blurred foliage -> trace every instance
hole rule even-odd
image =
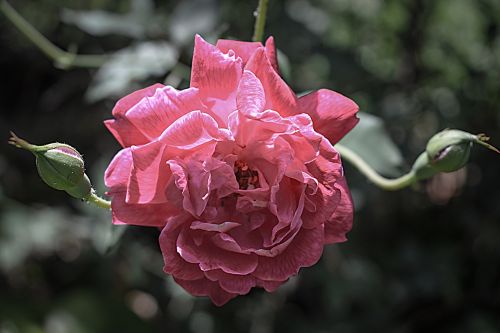
[[[357,207],[354,228],[347,243],[327,247],[319,264],[303,271],[273,295],[256,290],[219,309],[205,299],[190,297],[162,273],[162,259],[157,245],[158,229],[111,226],[109,214],[83,204],[45,186],[35,172],[32,157],[0,143],[0,332],[254,332],[500,332],[500,198],[497,155],[473,150],[472,163],[458,173],[441,175],[415,189],[390,194],[375,188],[347,164],[345,168]],[[366,114],[360,123],[380,137],[362,145],[363,132],[353,132],[350,139],[372,156],[380,171],[393,174],[407,170],[432,134],[445,127],[457,127],[473,133],[487,132],[497,144],[500,136],[500,2],[496,0],[270,0],[266,32],[275,36],[285,78],[298,93],[322,87],[334,89],[354,99]],[[251,37],[257,1],[229,0],[137,1],[19,0],[11,4],[55,44],[65,49],[77,44],[79,53],[112,55],[107,64],[96,70],[76,69],[65,71],[57,69],[4,18],[0,15],[0,67],[2,76],[0,130],[6,143],[10,128],[35,143],[66,141],[83,153],[97,187],[103,193],[102,172],[119,146],[101,124],[109,115],[117,96],[151,83],[164,81],[182,88],[188,85],[193,33],[199,33],[212,42],[219,37],[245,39]],[[381,147],[386,155],[383,159],[374,152]]]

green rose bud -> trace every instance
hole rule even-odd
[[[80,153],[75,149],[68,145],[60,143],[53,143],[41,146],[33,145],[22,139],[18,138],[12,131],[9,143],[18,147],[32,152],[35,156],[37,169],[40,176],[45,183],[51,187],[58,190],[63,190],[72,196],[80,199],[84,199],[88,197],[92,190],[90,181],[85,174],[84,162]]]
[[[482,134],[478,135],[474,135],[460,130],[451,129],[447,129],[438,133],[431,138],[427,145],[426,150],[429,160],[429,165],[436,170],[442,172],[450,172],[455,171],[463,167],[468,161],[473,143],[478,143],[497,152],[499,151],[492,146],[486,143],[489,138]]]
[[[451,172],[462,168],[467,162],[469,158],[473,140],[476,139],[474,135],[458,130],[445,130],[438,133],[430,139],[427,145],[426,150],[432,167],[441,172]]]

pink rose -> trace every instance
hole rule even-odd
[[[246,294],[255,286],[272,292],[303,267],[314,265],[321,256],[324,244],[343,242],[352,225],[353,207],[338,154],[332,146],[356,124],[357,104],[336,92],[323,89],[298,98],[279,75],[273,38],[268,38],[267,44],[220,40],[215,47],[196,35],[190,88],[181,91],[159,84],[133,93],[118,101],[113,111],[114,120],[107,120],[105,124],[124,148],[115,157],[106,171],[105,181],[112,199],[113,223],[163,227],[159,241],[165,262],[164,271],[172,275],[180,285],[193,295],[210,297],[215,304],[221,305],[238,295]]]

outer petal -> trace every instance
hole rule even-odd
[[[169,146],[184,150],[189,150],[197,148],[206,143],[213,141],[231,140],[229,131],[223,129],[219,129],[217,122],[209,115],[198,111],[193,111],[179,118],[166,129],[159,138],[161,142]]]
[[[324,135],[333,144],[337,143],[340,139],[356,125],[359,120],[356,115],[359,109],[357,105],[350,99],[340,94],[330,90],[325,89],[321,89],[317,91],[301,97],[298,101],[300,112],[304,112],[310,115],[313,121],[314,127],[316,131]]]
[[[325,243],[328,244],[332,243],[343,242],[347,240],[345,234],[351,230],[353,222],[353,203],[345,178],[341,177],[334,186],[341,192],[340,201],[332,215],[325,223]]]
[[[168,158],[165,153],[165,145],[160,142],[156,141],[146,145],[132,148],[133,165],[131,170],[127,188],[127,203],[145,204],[150,203],[162,203],[167,201],[166,192],[166,187],[172,173],[166,163]]]
[[[130,121],[123,116],[117,116],[117,119],[105,120],[104,123],[107,128],[113,135],[122,147],[129,147],[133,145],[139,145],[144,144],[148,142],[147,138],[134,126],[130,122]]]
[[[221,270],[212,270],[204,272],[204,273],[207,278],[212,281],[217,281],[221,287],[221,288],[230,293],[233,293],[241,295],[247,294],[251,289],[256,286],[256,280],[253,276],[249,275],[245,275],[241,276],[233,275],[226,273]]]
[[[192,111],[197,110],[203,110],[202,102],[199,98],[197,88],[190,88],[185,90],[179,91],[169,86],[157,89],[153,96],[147,96],[134,106],[127,111],[126,117],[136,128],[140,130],[142,134],[150,140],[154,139],[161,135],[163,131],[179,118]]]
[[[300,268],[314,265],[320,258],[323,250],[324,238],[324,231],[321,225],[317,228],[313,229],[302,229],[297,235],[293,241],[288,247],[286,251],[275,257],[259,257],[259,264],[256,270],[251,274],[260,279],[270,281],[285,281],[291,276],[297,274]]]
[[[235,54],[236,56],[242,59],[244,65],[246,64],[253,54],[259,47],[263,47],[262,43],[258,42],[246,42],[233,40],[219,39],[216,44],[216,47],[223,52],[227,54],[231,49]]]
[[[254,54],[246,66],[245,69],[253,72],[263,85],[266,96],[266,109],[270,109],[278,111],[283,116],[289,116],[297,114],[297,100],[296,96],[275,70],[269,60],[266,54],[266,50],[263,48],[259,48]]]
[[[164,261],[164,271],[169,274],[171,274],[177,278],[185,280],[196,280],[204,278],[203,272],[200,269],[196,264],[189,263],[182,259],[178,253],[176,247],[176,242],[183,225],[188,223],[190,218],[187,214],[182,214],[169,219],[162,231],[159,238],[159,242]]]
[[[116,117],[125,115],[126,112],[144,98],[150,96],[154,95],[155,91],[160,88],[163,88],[165,85],[157,83],[153,85],[136,91],[120,99],[116,104],[112,111],[113,116]]]
[[[243,62],[243,67],[248,62],[253,54],[258,48],[264,46],[259,42],[246,42],[231,40],[219,39],[217,42],[216,47],[220,50],[225,53],[229,53],[230,49],[234,52],[236,56],[241,58]],[[265,44],[265,48],[266,54],[271,64],[276,71],[279,72],[278,67],[277,54],[275,44],[272,36],[267,39]]]
[[[265,45],[266,53],[267,56],[272,66],[276,71],[278,73],[279,73],[279,69],[277,53],[276,47],[274,41],[274,39],[271,35],[266,41]]]
[[[163,227],[169,217],[179,214],[179,210],[178,209],[167,204],[130,204],[125,201],[126,193],[124,192],[111,192],[112,198],[112,204],[111,204],[113,224],[124,224],[146,226]]]
[[[182,287],[191,294],[195,296],[208,296],[212,301],[215,305],[219,306],[223,305],[233,298],[239,295],[237,294],[230,293],[221,288],[219,284],[204,278],[197,280],[191,280],[193,281],[179,279],[174,276],[174,280]]]
[[[240,81],[236,98],[238,110],[244,114],[249,117],[257,117],[264,109],[266,103],[264,89],[260,81],[251,71],[245,70],[242,77],[241,81]]]
[[[105,172],[104,181],[106,186],[111,189],[116,188],[125,188],[127,185],[130,172],[132,165],[132,156],[130,148],[125,148],[118,152],[112,160],[107,168]]]
[[[242,60],[232,55],[225,54],[214,46],[206,42],[198,35],[196,35],[191,74],[191,87],[199,88],[202,100],[213,113],[217,114],[219,124],[225,124],[230,113],[236,109],[236,104],[235,97],[238,84],[242,74]]]
[[[189,262],[199,264],[200,268],[204,271],[220,269],[230,274],[242,275],[246,275],[253,272],[256,268],[257,264],[257,256],[252,254],[242,254],[224,250],[214,245],[209,239],[212,234],[218,234],[197,230],[184,230],[179,236],[177,243],[177,251],[183,259]],[[203,239],[203,243],[198,246],[195,242],[195,238]]]
[[[162,84],[155,84],[151,86],[134,92],[124,97],[118,101],[113,109],[112,113],[115,118],[116,119],[104,121],[106,126],[124,148],[133,145],[137,145],[147,143],[146,137],[125,117],[125,113],[145,97],[151,96],[155,93],[156,89],[164,87]]]

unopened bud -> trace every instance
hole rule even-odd
[[[426,151],[429,157],[432,167],[441,172],[450,172],[455,171],[463,167],[467,163],[475,136],[466,132],[458,130],[445,130],[438,133],[431,138],[427,144]]]
[[[41,146],[33,145],[22,139],[18,138],[15,134],[11,132],[12,137],[10,138],[9,143],[18,147],[29,151],[35,155],[37,169],[40,176],[47,185],[58,190],[63,190],[72,196],[77,198],[84,199],[91,193],[92,189],[90,181],[85,174],[84,162],[80,153],[75,149],[68,145],[60,143],[53,143]]]
[[[473,143],[477,143],[497,152],[499,151],[492,146],[486,143],[489,138],[482,134],[478,135],[474,135],[460,130],[448,129],[438,133],[431,138],[428,143],[426,149],[429,159],[429,164],[438,171],[443,172],[450,172],[455,171],[463,167],[468,161]]]

